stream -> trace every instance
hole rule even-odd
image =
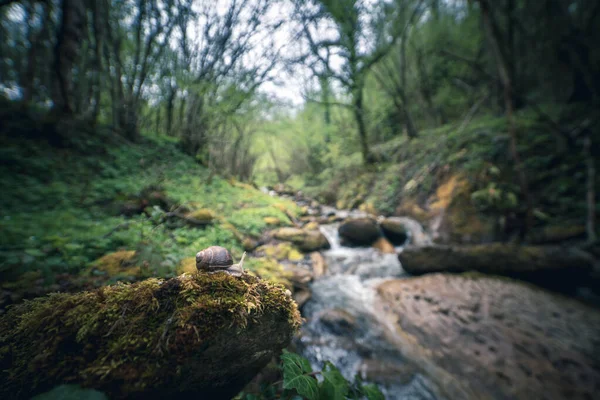
[[[321,370],[325,361],[331,361],[348,380],[352,381],[357,374],[364,380],[378,383],[386,399],[395,400],[413,399],[418,400],[440,399],[434,384],[405,359],[396,348],[387,341],[384,325],[379,321],[375,305],[377,300],[376,287],[386,280],[410,276],[402,268],[396,254],[384,254],[372,247],[346,247],[341,244],[338,234],[339,222],[320,226],[321,231],[327,238],[332,248],[322,252],[327,265],[327,272],[309,286],[313,297],[303,306],[302,313],[306,321],[296,342],[297,351],[310,361],[314,369]],[[365,217],[364,212],[337,210],[330,207],[320,206],[319,211],[312,209],[311,214],[335,215],[340,219],[351,217]],[[417,221],[406,218],[409,231],[413,232],[414,240],[427,243],[431,241]],[[402,251],[402,247],[396,247],[397,253]]]

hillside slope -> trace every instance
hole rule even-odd
[[[186,268],[195,266],[181,261],[212,245],[220,245],[231,250],[235,260],[241,256],[244,240],[258,236],[270,224],[290,225],[289,216],[299,211],[292,202],[271,197],[248,185],[226,180],[212,174],[178,149],[170,138],[144,138],[138,143],[130,143],[103,126],[93,130],[76,122],[63,123],[59,126],[45,122],[33,113],[14,109],[0,133],[0,183],[4,192],[0,202],[0,277],[1,285],[0,306],[51,290],[67,290],[72,286],[104,284],[119,280],[132,281],[150,276],[171,277]],[[74,282],[73,275],[82,278]]]

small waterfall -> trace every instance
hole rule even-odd
[[[307,321],[302,328],[302,334],[296,343],[299,351],[310,360],[314,368],[321,368],[325,361],[332,361],[347,379],[352,380],[356,374],[367,380],[374,378],[385,383],[379,385],[388,400],[436,400],[431,383],[405,360],[395,347],[386,340],[384,327],[378,322],[376,312],[376,288],[382,281],[409,276],[403,271],[396,254],[384,254],[373,248],[342,247],[338,233],[339,223],[320,226],[321,231],[329,241],[331,248],[323,253],[327,266],[327,274],[311,284],[312,297],[305,305],[302,311]],[[404,223],[412,238],[428,239],[419,223],[406,217]],[[321,212],[328,212],[340,216],[364,216],[364,213],[322,209]]]

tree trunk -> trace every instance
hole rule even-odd
[[[357,90],[354,96],[354,116],[357,124],[360,142],[361,146],[361,151],[364,165],[372,164],[374,161],[370,154],[368,142],[368,136],[366,126],[364,119],[364,111],[363,100],[362,87]]]
[[[401,85],[402,89],[400,95],[402,96],[403,110],[406,130],[409,137],[413,138],[417,137],[417,130],[415,126],[408,107],[408,103],[406,95],[406,86],[407,88],[406,77],[407,69],[406,67],[407,63],[406,54],[406,46],[408,33],[408,29],[404,38],[402,38],[401,45]]]
[[[157,107],[156,117],[155,136],[158,136],[160,131],[161,119],[161,111],[160,107]]]
[[[103,34],[103,26],[101,22],[102,18],[100,12],[97,1],[92,1],[92,18],[93,26],[94,46],[95,68],[95,78],[94,87],[93,104],[90,118],[93,125],[96,125],[100,109],[101,94],[102,90],[101,76],[103,71],[102,62],[102,49],[104,45]]]
[[[319,76],[319,80],[321,88],[321,100],[324,105],[324,119],[327,126],[331,124],[330,106],[329,101],[330,93],[329,83],[327,77],[323,75]]]
[[[179,111],[179,118],[178,129],[179,135],[181,135],[183,131],[182,132],[184,125],[185,118],[186,102],[186,97],[182,97],[181,99]]]
[[[167,122],[166,131],[166,135],[172,136],[172,130],[173,116],[175,104],[175,100],[177,93],[177,86],[170,86],[170,91],[167,100],[166,112]]]
[[[586,196],[587,209],[586,228],[587,237],[589,242],[594,242],[596,239],[596,230],[595,226],[596,212],[595,189],[595,160],[592,153],[591,137],[589,133],[584,140],[584,155],[587,169],[586,186],[587,191]]]
[[[72,114],[72,106],[71,102],[72,92],[71,71],[79,56],[80,48],[85,28],[85,2],[78,0],[62,0],[62,14],[61,23],[57,35],[56,44],[54,52],[54,67],[57,79],[57,87],[54,97],[54,109],[62,114]]]
[[[35,5],[34,3],[30,3],[28,10],[29,27],[28,32],[29,49],[27,59],[26,70],[21,85],[23,88],[23,102],[25,105],[29,105],[33,98],[34,88],[34,80],[36,76],[36,65],[38,57],[38,52],[43,44],[42,39],[48,35],[49,6],[45,3],[41,3],[42,9],[41,17],[42,25],[40,31],[35,35],[33,26]]]
[[[496,61],[501,83],[502,83],[504,103],[510,139],[510,152],[513,160],[521,191],[526,203],[526,214],[524,228],[521,234],[521,239],[525,238],[527,234],[531,229],[533,224],[533,203],[529,189],[528,180],[521,161],[517,146],[517,137],[516,124],[514,116],[513,93],[511,78],[509,69],[507,63],[500,46],[500,35],[494,27],[494,23],[491,19],[489,2],[486,0],[478,0],[481,9],[484,27],[487,36]]]

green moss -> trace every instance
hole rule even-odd
[[[163,393],[177,393],[209,386],[213,369],[227,370],[229,365],[217,355],[210,355],[210,350],[235,340],[251,340],[245,333],[250,328],[278,329],[281,335],[289,340],[300,324],[300,318],[294,302],[286,295],[281,287],[248,275],[238,278],[223,274],[185,274],[169,280],[150,279],[131,285],[119,284],[102,288],[96,291],[73,294],[54,294],[15,306],[0,318],[0,369],[4,371],[4,384],[0,390],[3,398],[24,397],[49,389],[58,383],[70,382],[105,391],[116,397],[123,397],[155,388]],[[197,367],[198,371],[190,371],[189,366]],[[242,364],[253,360],[239,360]],[[198,362],[207,363],[199,368]]]
[[[142,270],[140,266],[135,264],[135,257],[136,253],[134,250],[130,251],[123,250],[107,254],[95,261],[89,270],[84,272],[88,274],[94,274],[101,273],[106,274],[110,277],[127,276],[141,276]]]
[[[212,210],[203,208],[204,209],[201,209],[195,210],[187,214],[186,213],[186,217],[202,222],[208,222],[212,221],[215,217],[215,215],[213,211]]]
[[[297,250],[291,243],[286,242],[282,242],[277,244],[265,245],[259,247],[255,250],[260,254],[261,253],[268,257],[273,258],[280,261],[285,260],[295,261],[299,261],[303,259],[304,255]]]
[[[261,278],[277,284],[282,284],[291,289],[292,285],[289,279],[291,275],[276,259],[268,257],[260,257],[258,258],[251,258],[243,265],[250,271]]]

